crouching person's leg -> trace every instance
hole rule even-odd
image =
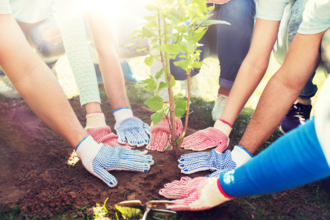
[[[329,75],[330,71],[330,29],[328,29],[325,33],[322,39],[321,49],[322,53],[322,60],[326,69]]]
[[[43,21],[37,26],[29,30],[27,34],[27,37],[30,44],[35,50],[39,57],[51,68],[55,65],[58,59],[65,54],[64,46],[63,44],[61,32],[56,19],[53,14]]]

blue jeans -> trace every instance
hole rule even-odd
[[[223,5],[216,5],[214,10],[213,15],[210,19],[215,20],[221,20],[229,22],[231,25],[220,24],[210,26],[206,33],[199,43],[205,45],[197,49],[202,50],[201,56],[201,60],[210,56],[215,55],[219,58],[221,74],[219,78],[219,85],[227,89],[231,89],[239,69],[250,47],[254,25],[255,9],[255,4],[254,0],[233,0]],[[172,63],[181,59],[178,58],[170,62],[171,73],[175,78],[177,80],[185,80],[186,78],[185,71],[179,67],[176,66]],[[193,76],[199,73],[200,69],[193,69],[190,76]]]
[[[292,42],[296,34],[303,19],[303,12],[306,4],[308,0],[296,0],[296,2],[292,4],[292,8],[291,5],[286,6],[289,8],[286,8],[287,12],[283,17],[281,22],[280,29],[277,42],[274,47],[274,55],[277,61],[281,64],[283,64],[285,57]],[[300,97],[306,99],[313,97],[317,91],[317,86],[313,84],[313,78],[315,74],[315,70],[313,74],[310,78],[303,89],[299,96]],[[291,11],[290,9],[291,6]]]

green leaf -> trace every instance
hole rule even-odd
[[[170,74],[171,82],[172,87],[174,87],[176,83],[176,81],[173,75]],[[166,82],[166,83],[170,84],[168,82],[167,75],[165,76]]]
[[[214,4],[211,6],[207,7],[208,12],[213,11],[215,8],[215,4]]]
[[[150,21],[156,18],[155,16],[144,16],[144,19],[148,21]]]
[[[208,20],[206,21],[200,25],[202,26],[206,27],[204,26],[209,26],[215,24],[222,24],[231,25],[231,24],[225,21],[215,20]]]
[[[174,100],[175,102],[179,100],[180,99],[184,98],[184,95],[182,93],[178,93],[180,94],[174,96]]]
[[[167,35],[168,38],[173,40],[176,41],[178,40],[179,34],[178,33],[174,33],[174,34]]]
[[[143,28],[142,26],[142,31],[143,35],[147,37],[147,38],[151,38],[157,36],[153,31],[148,28],[144,26]]]
[[[183,116],[181,115],[185,114],[187,107],[187,102],[184,100],[178,100],[175,104],[175,116],[178,117]]]
[[[134,34],[138,33],[142,33],[142,31],[140,30],[137,30],[133,31],[129,37],[126,39],[130,39]]]
[[[189,40],[191,40],[196,43],[200,40],[202,39],[202,38],[205,34],[207,30],[207,28],[203,27],[198,28],[195,32],[194,35],[189,38]]]
[[[181,138],[178,138],[176,141],[177,145],[178,143],[179,145]]]
[[[202,64],[202,62],[195,62],[190,65],[194,68],[201,68]]]
[[[145,64],[149,66],[151,66],[153,62],[153,57],[151,56],[147,56],[144,61],[145,61]]]
[[[157,87],[157,85],[153,77],[151,76],[149,76],[149,78],[138,82],[135,86],[137,88],[144,88],[148,91],[152,92],[156,92],[155,91]]]
[[[178,66],[185,70],[186,70],[191,63],[193,61],[190,59],[187,60],[184,59],[174,62],[174,65]]]
[[[142,88],[148,85],[149,83],[149,79],[145,79],[147,80],[142,80],[137,82],[135,85],[136,88]]]
[[[163,89],[168,88],[169,84],[168,83],[160,82],[158,89],[158,91],[161,91]]]
[[[157,22],[154,20],[153,20],[148,23],[146,25],[147,28],[151,29],[155,27],[157,27]]]
[[[144,5],[147,10],[150,11],[157,11],[158,9],[159,8],[155,5],[151,4],[147,4],[145,5]]]
[[[165,151],[169,151],[171,147],[171,145],[168,145],[165,149]]]
[[[136,51],[140,53],[141,52],[145,51],[145,49],[143,48],[139,49],[136,49]]]
[[[180,11],[175,9],[176,8],[171,8],[168,10],[164,10],[163,8],[163,11],[167,18],[177,24],[181,22],[182,22],[181,19],[182,18],[181,13]]]
[[[180,47],[181,51],[191,53],[195,48],[196,50],[196,43],[192,41],[185,42],[181,41],[183,42],[179,42],[178,45]]]
[[[159,48],[159,50],[163,51],[170,54],[176,54],[180,53],[180,47],[178,45],[174,44],[163,44],[165,45],[161,45]]]
[[[165,69],[163,67],[161,70],[157,72],[155,76],[156,80],[157,80],[161,77],[164,72]]]
[[[191,4],[195,4],[198,5],[198,10],[203,13],[207,13],[207,11],[206,0],[192,0]]]
[[[188,31],[188,27],[184,24],[179,24],[181,25],[173,26],[174,30],[175,28],[179,33],[183,33],[186,34]]]
[[[153,38],[151,41],[152,44],[156,43],[157,41],[158,43],[158,39],[157,38]]]
[[[125,47],[129,47],[135,45],[135,43],[129,43],[125,45],[123,46]]]
[[[155,111],[160,111],[163,107],[163,100],[160,96],[156,95],[151,97],[150,97],[143,103],[146,105],[151,109]]]
[[[165,115],[163,112],[157,112],[151,115],[151,119],[153,123],[154,126],[156,126],[156,124],[162,120]]]

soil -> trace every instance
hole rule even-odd
[[[180,172],[174,155],[168,152],[162,153],[149,151],[155,160],[155,164],[148,173],[139,173],[124,171],[116,171],[110,172],[118,179],[119,185],[114,188],[109,188],[101,181],[88,172],[79,160],[74,166],[69,164],[79,159],[72,149],[64,140],[41,121],[31,110],[24,101],[6,101],[0,103],[0,114],[7,117],[0,117],[0,204],[12,205],[19,202],[22,212],[47,218],[52,217],[53,213],[68,206],[79,207],[88,204],[95,206],[95,203],[103,204],[108,197],[107,205],[113,205],[121,201],[137,199],[145,202],[151,199],[165,199],[158,194],[159,189],[166,183],[179,179],[183,176]],[[143,105],[131,104],[135,116],[150,124],[150,116],[153,112]],[[70,103],[82,125],[85,126],[86,121],[84,109],[80,105],[79,99],[70,99]],[[114,119],[110,105],[107,101],[101,104],[108,123],[113,131]],[[195,133],[196,129],[188,128],[187,134]],[[194,128],[201,129],[206,126],[199,127]],[[181,149],[180,153],[187,153]],[[144,147],[136,150],[144,150]],[[207,171],[201,175],[207,175]]]
[[[138,199],[144,202],[151,200],[160,200],[165,199],[157,193],[165,183],[180,179],[184,175],[180,173],[175,156],[169,152],[162,153],[153,151],[148,151],[156,161],[148,173],[139,173],[124,171],[115,171],[111,172],[118,180],[118,186],[114,188],[109,188],[100,180],[86,170],[69,144],[38,119],[24,101],[6,100],[0,100],[0,150],[0,205],[6,208],[18,204],[21,212],[30,217],[35,216],[46,219],[55,218],[59,215],[67,214],[71,219],[81,207],[93,207],[97,203],[102,205],[108,197],[107,208],[121,201]],[[328,214],[319,213],[319,204],[312,205],[306,202],[311,194],[319,193],[319,184],[307,186],[301,190],[292,190],[255,199],[247,198],[241,198],[214,208],[207,212],[181,212],[178,219],[245,219],[258,218],[258,210],[265,210],[269,213],[278,213],[274,216],[284,216],[290,219],[297,219],[297,210],[302,211],[314,219],[328,219]],[[150,124],[150,116],[153,112],[143,105],[131,104],[135,116]],[[82,125],[85,126],[85,112],[78,99],[74,98],[69,101]],[[191,117],[190,126],[187,131],[188,135],[208,126],[196,117]],[[102,108],[108,123],[112,129],[115,122],[109,102],[102,102]],[[203,176],[210,172],[201,172],[190,176],[192,177]],[[281,202],[290,198],[290,206]],[[180,155],[188,152],[180,149]],[[144,150],[144,147],[136,150]]]

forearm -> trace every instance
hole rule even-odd
[[[259,101],[257,108],[239,144],[253,154],[260,145],[265,142],[274,131],[289,109],[298,96],[320,61],[320,56],[319,51],[321,39],[323,34],[321,33],[316,35],[305,35],[297,34],[290,48],[284,63],[271,79],[267,85]]]
[[[75,115],[61,88],[56,79],[50,70],[31,49],[14,19],[11,15],[1,15],[0,29],[7,30],[2,33],[0,43],[0,64],[2,68],[15,87],[38,117],[59,134],[73,147],[74,147],[87,135]]]
[[[279,21],[270,21],[259,19],[257,19],[250,48],[248,53],[241,66],[238,73],[234,84],[223,112],[220,119],[224,120],[228,122],[233,125],[238,115],[256,88],[260,82],[266,71],[268,66],[269,62],[270,55],[274,44],[276,40],[279,26]]]
[[[310,120],[304,125],[283,136],[262,152],[244,165],[232,171],[220,175],[220,184],[223,190],[230,196],[238,197],[265,194],[284,190],[322,179],[330,175],[330,169],[316,135],[315,129],[314,120]]]
[[[113,25],[108,16],[105,15],[105,13],[91,10],[85,10],[88,20],[89,25],[93,35],[94,42],[99,58],[99,62],[107,95],[113,109],[117,109],[123,107],[130,107],[129,102],[126,94],[122,70],[120,64],[117,51],[117,41]]]
[[[233,125],[238,115],[243,108],[250,97],[260,82],[264,75],[267,69],[268,62],[261,67],[256,67],[253,63],[246,59],[245,59],[242,64],[239,71],[232,89],[223,112],[220,118],[222,120],[224,120]]]

